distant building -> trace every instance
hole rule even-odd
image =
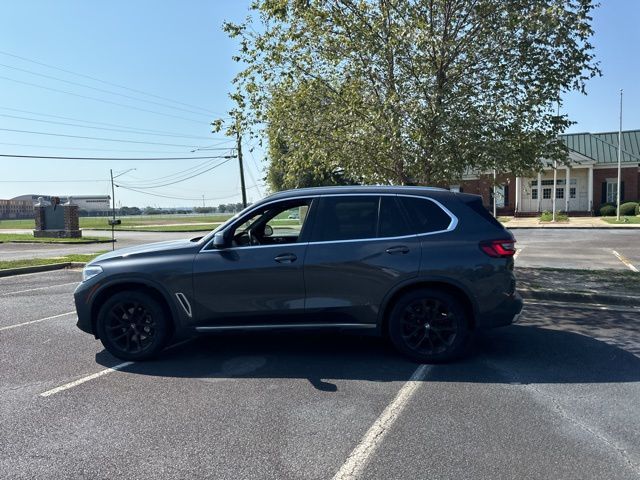
[[[603,133],[581,133],[560,135],[569,150],[568,165],[558,165],[555,192],[557,210],[565,211],[573,215],[593,215],[604,203],[615,204],[617,195],[617,170],[618,132],[607,132]],[[552,208],[554,182],[552,165],[547,164],[537,176],[529,177],[520,177],[507,173],[499,173],[497,177],[498,185],[496,189],[496,207],[499,215],[531,216]],[[640,130],[622,131],[621,184],[620,182],[621,202],[638,200],[640,196]],[[488,173],[475,175],[465,175],[459,185],[451,186],[451,189],[481,195],[486,208],[491,209],[493,204],[493,174]]]
[[[34,218],[34,203],[29,200],[0,200],[0,219],[13,219]]]
[[[79,206],[79,210],[91,213],[108,211],[111,207],[110,201],[111,197],[107,195],[77,195],[79,196],[71,195],[72,203]],[[53,197],[49,195],[44,195],[30,194],[13,198],[11,201],[26,201],[31,202],[31,208],[37,202],[40,197],[48,201]],[[61,203],[67,203],[69,196],[59,196]]]

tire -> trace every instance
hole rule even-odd
[[[461,301],[454,296],[441,290],[425,288],[408,292],[397,299],[390,312],[388,320],[388,335],[395,348],[413,360],[420,363],[443,363],[459,358],[468,352],[471,335],[468,315]]]
[[[160,303],[151,296],[143,292],[134,290],[116,293],[103,304],[99,311],[96,326],[98,335],[106,350],[114,356],[124,360],[136,361],[149,359],[158,354],[165,346],[169,339],[170,333],[170,319]]]

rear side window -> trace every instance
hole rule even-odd
[[[472,210],[478,214],[483,218],[494,226],[502,229],[503,225],[485,208],[480,198],[473,198],[473,196],[471,200],[462,199]]]
[[[446,230],[452,221],[451,217],[439,206],[435,203],[427,199],[412,197],[405,197],[399,196],[398,198],[406,211],[408,216],[413,233],[426,233]]]
[[[319,212],[314,229],[313,241],[326,241],[376,238],[377,231],[379,196],[362,196],[340,197],[326,197],[321,199]]]

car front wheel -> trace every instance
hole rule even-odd
[[[163,349],[169,337],[169,320],[162,306],[152,297],[144,292],[134,291],[126,291],[117,293],[108,299],[100,309],[96,324],[98,335],[105,348],[113,355],[123,360],[143,360],[151,358]]]
[[[391,341],[397,349],[415,361],[422,363],[441,363],[455,359],[465,354],[468,348],[470,338],[469,319],[467,314],[460,301],[454,296],[446,292],[435,289],[421,289],[409,292],[401,296],[395,303],[390,313],[388,325],[388,333]]]

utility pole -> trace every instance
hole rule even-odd
[[[246,191],[244,173],[243,162],[241,141],[242,139],[238,126],[236,129],[237,149],[237,153],[239,164],[240,178],[241,182],[242,198],[243,208],[247,208]]]
[[[111,223],[112,237],[112,250],[116,249],[115,248],[115,226],[116,222],[115,203],[115,193],[114,182],[113,171],[114,170],[110,169],[111,184],[112,192],[112,219]]]
[[[497,204],[496,206],[497,200],[496,196],[497,194],[497,187],[496,183],[497,179],[496,168],[494,168],[493,171],[493,214],[494,218],[497,218]]]
[[[618,154],[617,177],[617,201],[616,216],[618,223],[620,220],[620,213],[621,191],[621,164],[622,142],[622,105],[623,91],[621,88],[620,93],[620,116],[619,121],[618,144]]]

